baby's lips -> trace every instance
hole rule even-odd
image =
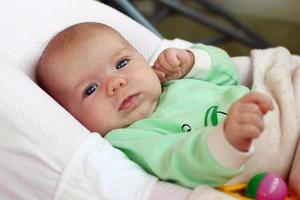
[[[139,94],[133,94],[135,95],[131,95],[125,98],[122,102],[119,108],[119,110],[123,110],[128,108],[129,107],[133,105],[138,98]]]

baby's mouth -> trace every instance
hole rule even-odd
[[[130,96],[129,96],[125,99],[124,99],[119,108],[119,111],[126,110],[130,110],[134,108],[135,108],[138,103],[138,100],[139,94],[135,94]]]

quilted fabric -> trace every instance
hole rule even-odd
[[[74,199],[148,199],[158,179],[148,175],[132,162],[127,159],[121,152],[115,149],[97,134],[92,134],[42,90],[36,85],[34,77],[34,67],[43,49],[52,36],[64,28],[73,24],[85,21],[96,21],[105,23],[120,31],[151,63],[161,50],[170,46],[181,47],[188,47],[190,43],[180,40],[169,41],[162,40],[146,29],[124,15],[101,3],[91,0],[31,0],[27,1],[15,0],[4,1],[0,2],[0,23],[1,27],[0,36],[0,161],[0,199]],[[164,199],[163,192],[156,192],[156,195]],[[179,200],[180,195],[176,195]]]
[[[161,42],[159,38],[129,18],[107,6],[95,1],[81,0],[59,0],[23,1],[14,0],[0,2],[0,21],[2,28],[0,32],[0,97],[0,197],[6,199],[57,199],[74,199],[83,199],[82,193],[92,198],[111,199],[119,199],[122,194],[125,199],[146,199],[154,184],[157,180],[143,172],[133,163],[99,136],[94,136],[44,92],[34,83],[34,66],[42,50],[46,44],[56,32],[72,24],[87,21],[96,21],[103,22],[114,27],[118,30],[122,30],[122,34],[148,58]],[[73,190],[68,184],[77,183],[73,180],[80,180],[81,184],[76,184],[76,192],[69,192]],[[90,144],[92,139],[96,144],[82,150],[86,143]],[[146,38],[150,45],[143,45]],[[87,159],[80,162],[78,157]],[[95,159],[88,160],[93,154]],[[93,152],[99,152],[98,158]],[[96,168],[100,161],[102,165]],[[91,175],[95,178],[88,179]],[[113,185],[116,187],[107,187]],[[76,176],[81,173],[80,177]]]

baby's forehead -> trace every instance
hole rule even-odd
[[[102,42],[106,42],[108,37],[109,38],[113,38],[116,40],[124,41],[128,42],[121,36],[121,34],[114,29],[110,27],[103,24],[97,23],[80,23],[82,24],[78,24],[68,27],[57,34],[50,42],[48,46],[57,46],[64,47],[80,43],[84,41],[98,39],[98,40],[102,39]]]
[[[94,46],[95,48],[104,49],[108,49],[118,51],[121,49],[126,49],[135,50],[131,44],[126,40],[118,33],[117,32],[103,31],[105,32],[99,31],[95,31],[94,33],[88,36],[76,38],[78,39],[73,41],[74,42],[71,48],[75,47],[80,48],[81,46],[88,47]]]

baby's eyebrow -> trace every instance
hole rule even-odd
[[[132,50],[128,47],[124,47],[114,53],[111,57],[112,59],[118,57],[122,56],[124,54],[132,52]]]

